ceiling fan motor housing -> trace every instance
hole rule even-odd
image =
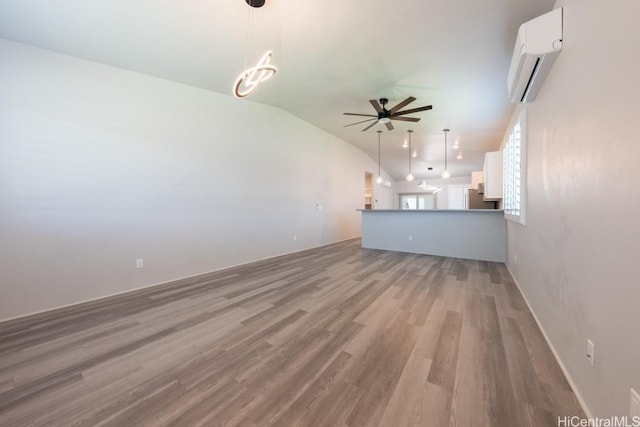
[[[386,98],[380,98],[379,101],[382,107],[382,109],[378,114],[378,121],[381,123],[385,124],[389,122],[390,120],[390,111],[385,108],[385,105],[390,101]]]

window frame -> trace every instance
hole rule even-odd
[[[398,193],[399,210],[432,210],[435,208],[420,208],[418,207],[420,203],[418,199],[420,197],[425,197],[429,196],[432,197],[432,204],[436,203],[435,202],[433,193],[419,192],[416,193],[413,192],[409,193]],[[402,205],[403,197],[407,197],[405,196],[416,197],[416,208],[404,208]]]
[[[447,186],[447,208],[452,209],[469,210],[469,197],[468,192],[471,187],[471,184],[453,184]],[[461,199],[463,203],[463,207],[451,207],[452,195],[452,190],[461,190]]]
[[[508,131],[503,142],[503,206],[505,219],[526,226],[527,189],[527,147],[528,143],[527,126],[527,118],[526,109],[524,105],[516,111],[507,129]],[[510,151],[513,147],[516,128],[519,124],[520,128],[519,166],[515,156],[512,156]],[[518,206],[510,206],[510,201],[516,198],[519,191],[519,212],[514,212]]]

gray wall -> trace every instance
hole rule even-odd
[[[355,211],[364,204],[364,171],[378,172],[374,161],[358,149],[281,110],[227,96],[50,52],[0,40],[0,320],[227,267],[360,236],[360,213]],[[380,207],[392,206],[393,188],[380,187],[375,190]],[[135,269],[135,259],[144,258],[145,268]]]
[[[640,321],[638,315],[640,300],[640,280],[638,276],[640,229],[637,223],[640,216],[640,82],[640,57],[637,44],[640,39],[640,2],[633,0],[604,1],[560,0],[555,7],[564,7],[564,47],[536,101],[528,106],[528,206],[526,227],[509,222],[508,231],[509,266],[582,399],[594,416],[629,415],[629,387],[640,390]],[[595,342],[595,368],[588,365],[585,355],[587,337]]]
[[[373,210],[362,213],[362,246],[366,248],[388,250],[489,261],[504,262],[506,258],[506,226],[502,211],[436,210],[414,210],[392,211]]]

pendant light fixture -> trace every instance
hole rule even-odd
[[[408,130],[408,136],[409,152],[408,150],[409,156],[409,172],[406,177],[406,181],[410,182],[414,180],[414,175],[412,174],[411,165],[412,152],[411,147],[411,137],[413,130]]]
[[[240,74],[233,85],[233,93],[236,98],[240,99],[251,95],[257,88],[259,84],[271,78],[278,70],[271,62],[273,54],[271,49],[264,53],[255,66],[251,67],[247,67],[245,57],[245,71]],[[249,35],[253,36],[253,9],[252,9],[249,16],[247,48],[249,51],[249,46],[252,39]],[[245,0],[251,8],[259,8],[265,5],[265,0]]]
[[[446,127],[443,131],[445,135],[445,166],[444,170],[441,175],[443,179],[447,179],[450,178],[450,174],[448,170],[447,155],[447,133],[451,130],[447,128]]]
[[[376,179],[377,184],[381,184],[383,183],[383,179],[381,175],[381,144],[380,140],[382,131],[379,130],[377,131],[378,135],[378,175]]]

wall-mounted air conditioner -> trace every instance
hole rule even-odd
[[[562,47],[563,32],[562,27],[562,8],[558,8],[521,25],[519,29],[508,76],[508,94],[511,102],[530,102],[534,100]]]

